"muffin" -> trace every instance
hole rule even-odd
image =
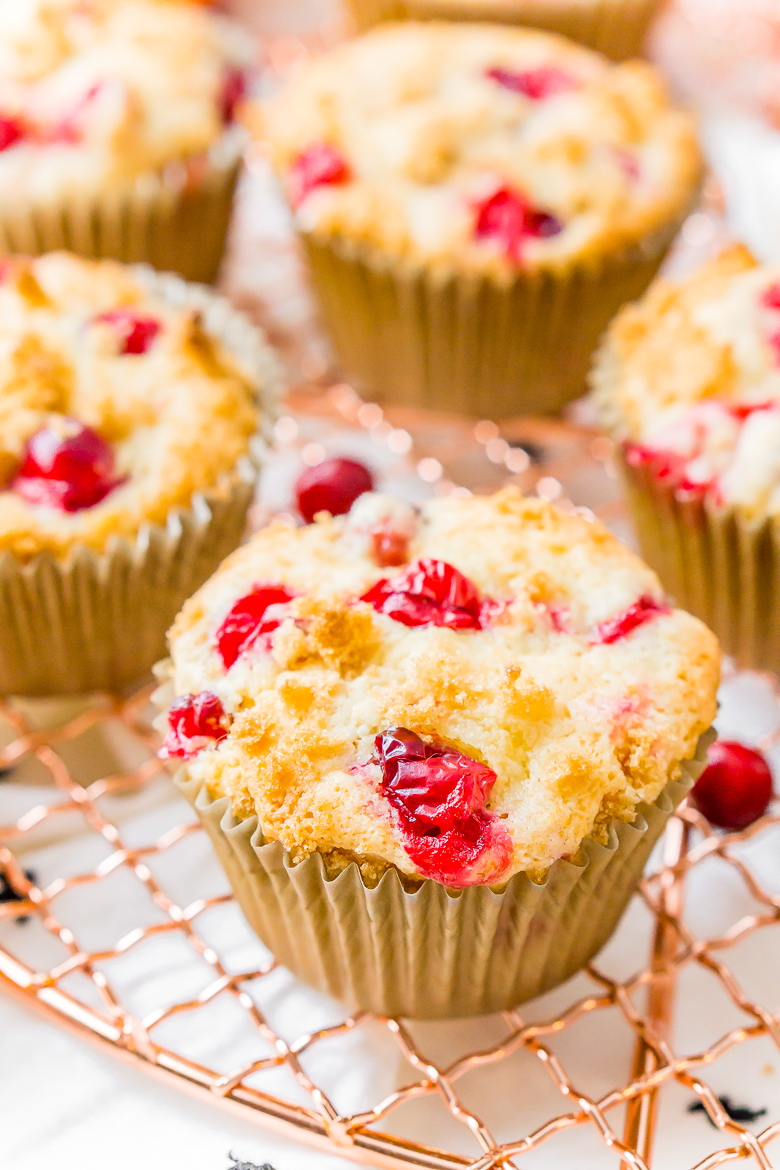
[[[614,438],[642,551],[677,601],[701,617],[716,631],[725,649],[741,666],[780,671],[780,607],[776,586],[780,573],[780,267],[762,267],[741,245],[728,250],[679,284],[659,280],[640,303],[624,310],[612,326],[592,376],[601,418]]]
[[[162,270],[174,270],[191,280],[213,281],[222,255],[232,199],[244,144],[244,132],[234,123],[251,57],[245,38],[224,20],[193,4],[137,0],[31,0],[26,4],[0,6],[0,253],[36,254],[64,247],[85,256],[147,262]]]
[[[282,963],[306,981],[367,1010],[420,1017],[467,1015],[509,1008],[560,983],[583,966],[608,938],[641,875],[649,851],[703,763],[696,748],[714,716],[719,667],[716,639],[698,620],[667,606],[656,576],[600,526],[509,488],[490,498],[434,498],[418,512],[384,495],[362,495],[345,518],[322,514],[307,528],[274,523],[234,554],[183,608],[172,628],[158,703],[169,705],[162,755],[182,764],[177,783],[199,813],[249,922]]]
[[[183,602],[240,541],[253,491],[260,440],[257,432],[274,413],[276,365],[256,330],[225,302],[176,278],[107,261],[87,261],[62,253],[31,260],[8,259],[0,271],[0,619],[0,692],[33,695],[116,688],[145,674],[164,648],[165,630]]]
[[[439,19],[504,22],[542,29],[565,35],[618,61],[640,54],[651,22],[660,9],[660,0],[348,0],[348,5],[357,28],[364,29],[380,21],[403,19]]]
[[[378,400],[492,416],[556,411],[582,391],[590,357],[602,331],[622,303],[640,294],[652,278],[697,189],[699,158],[690,117],[669,105],[661,82],[650,66],[638,62],[619,66],[551,34],[487,25],[411,23],[382,26],[310,62],[266,109],[262,122],[309,259],[315,289],[346,374]]]

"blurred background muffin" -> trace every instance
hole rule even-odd
[[[165,629],[180,605],[241,539],[261,453],[260,436],[272,423],[278,386],[276,364],[256,329],[220,299],[171,277],[56,253],[33,260],[6,260],[0,284],[0,641],[0,692],[33,695],[116,689],[143,676],[163,649]]]
[[[262,113],[262,126],[310,263],[314,287],[345,373],[376,399],[497,417],[523,413],[554,413],[583,390],[585,374],[598,337],[619,307],[640,294],[652,279],[698,190],[700,163],[692,119],[669,103],[662,82],[650,66],[637,62],[616,66],[561,37],[508,27],[427,22],[382,26],[308,62]]]
[[[776,586],[780,575],[780,268],[760,266],[743,247],[733,247],[680,283],[659,280],[638,305],[625,308],[611,328],[592,375],[598,412],[613,437],[642,551],[675,599],[707,622],[741,666],[780,671],[780,603]]]
[[[547,30],[565,35],[616,60],[623,60],[640,54],[651,22],[660,9],[660,0],[346,0],[357,28],[364,29],[380,21],[402,19],[439,19],[502,22]]]
[[[146,261],[158,268],[176,270],[190,279],[213,280],[221,258],[245,136],[235,122],[252,59],[251,41],[223,18],[195,4],[141,0],[32,0],[22,6],[0,6],[0,251],[33,254],[64,247],[87,256],[109,256],[126,261]]]

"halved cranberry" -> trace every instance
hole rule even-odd
[[[393,728],[377,735],[375,741],[376,759],[382,771],[382,792],[398,813],[406,851],[422,876],[456,887],[497,881],[507,868],[512,856],[512,838],[501,822],[485,808],[497,775],[487,766],[456,750],[425,743],[419,736],[405,728]]]
[[[397,577],[380,579],[359,599],[373,606],[376,610],[409,627],[434,626],[463,630],[480,630],[486,627],[500,605],[491,599],[482,597],[474,584],[448,562],[422,557]]]
[[[761,753],[738,742],[718,740],[708,750],[708,765],[694,786],[692,794],[693,803],[711,824],[733,832],[744,829],[765,814],[773,795],[773,780],[769,765]]]
[[[297,595],[284,584],[260,583],[235,603],[216,632],[215,638],[216,648],[226,669],[230,668],[240,656],[264,638],[266,649],[270,644],[269,635],[280,626],[286,615],[286,605]]]
[[[27,135],[26,127],[21,118],[13,115],[0,115],[0,153],[20,143]]]
[[[66,512],[73,512],[94,506],[120,483],[115,474],[114,455],[111,445],[92,429],[74,421],[69,424],[72,433],[64,435],[52,428],[46,428],[38,432],[29,440],[21,468],[10,484],[10,488],[29,503],[56,507]]]
[[[247,78],[245,72],[237,66],[233,66],[226,69],[224,73],[218,99],[219,112],[224,125],[230,125],[234,123],[238,109],[247,94]]]
[[[555,66],[540,66],[535,68],[518,71],[500,67],[488,68],[485,72],[486,76],[504,88],[523,95],[536,102],[560,93],[578,88],[579,82],[565,71]]]
[[[229,722],[220,699],[211,692],[203,691],[196,695],[189,694],[176,698],[168,713],[168,728],[158,755],[162,758],[173,758],[190,759],[203,749],[221,741],[228,735]]]
[[[352,176],[349,165],[339,151],[331,145],[323,142],[313,144],[296,157],[290,169],[288,177],[289,196],[293,207],[298,207],[308,195],[318,187],[326,185],[338,185],[348,182]]]
[[[305,522],[310,524],[319,512],[328,512],[333,516],[346,514],[360,495],[373,490],[374,484],[372,473],[364,464],[352,459],[339,457],[326,460],[303,471],[296,482],[295,493],[298,508]]]
[[[563,230],[563,224],[553,215],[533,208],[525,197],[504,185],[477,205],[474,232],[477,239],[497,239],[507,257],[515,261],[520,259],[523,243],[528,239],[553,237]]]
[[[115,330],[119,345],[120,355],[142,355],[148,351],[161,329],[161,323],[153,317],[140,313],[129,307],[119,307],[99,314],[94,318],[94,322],[107,324]]]
[[[609,645],[628,636],[638,628],[657,616],[670,613],[671,609],[666,603],[658,601],[650,595],[644,595],[625,610],[602,622],[591,635],[590,642],[594,644]]]

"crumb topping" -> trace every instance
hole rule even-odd
[[[132,270],[110,261],[92,262],[61,253],[30,260],[16,258],[5,261],[0,272],[0,549],[25,560],[44,550],[62,556],[78,541],[100,552],[112,535],[133,538],[145,523],[164,523],[172,509],[190,506],[195,492],[227,489],[233,482],[238,462],[247,454],[258,423],[257,390],[239,363],[205,330],[198,311],[176,306],[142,288]]]
[[[276,522],[238,550],[183,608],[169,635],[175,696],[215,696],[229,719],[228,733],[190,756],[189,769],[216,795],[228,794],[240,815],[258,814],[265,835],[282,842],[297,860],[316,850],[329,857],[354,857],[373,874],[391,864],[412,880],[430,876],[449,885],[496,884],[518,870],[541,876],[556,859],[573,855],[590,832],[605,839],[611,818],[633,819],[636,802],[656,799],[714,718],[720,659],[714,637],[697,619],[666,606],[656,576],[602,527],[508,488],[491,498],[438,498],[423,504],[411,533],[408,515],[374,497],[361,497],[352,516],[320,519],[301,529]],[[499,600],[488,620],[452,626],[431,620],[428,612],[411,624],[362,599],[400,571],[377,563],[371,543],[358,538],[367,517],[402,514],[408,537],[406,581],[426,562],[450,564],[459,574],[459,597]],[[276,624],[226,666],[219,652],[220,633],[229,614],[261,583],[283,586],[291,597],[275,615]]]
[[[679,284],[659,279],[640,303],[623,309],[611,328],[592,377],[597,402],[605,423],[623,443],[627,459],[634,465],[648,467],[657,478],[688,499],[706,499],[716,506],[737,506],[756,520],[780,512],[780,268],[761,267],[746,249],[733,247]]]
[[[193,4],[130,0],[27,0],[21,4],[6,3],[0,6],[0,191],[5,202],[19,198],[44,203],[66,193],[117,189],[176,160],[202,158],[233,124],[245,87],[245,74],[252,52],[228,22]]]
[[[406,22],[377,28],[308,63],[261,115],[262,127],[301,229],[410,262],[507,274],[519,267],[553,267],[570,263],[572,257],[607,253],[640,239],[684,214],[696,186],[700,163],[690,115],[671,107],[658,74],[643,62],[613,65],[602,57],[553,34],[501,26]]]

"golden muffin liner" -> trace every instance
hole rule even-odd
[[[617,61],[640,55],[651,20],[660,10],[660,0],[348,0],[356,28],[363,30],[381,21],[400,19],[423,19],[478,20],[535,27],[562,34]]]
[[[21,198],[0,208],[0,255],[14,253],[35,256],[51,251],[68,250],[86,258],[111,258],[127,263],[146,263],[158,270],[176,272],[187,280],[209,283],[215,280],[224,251],[235,188],[242,163],[245,136],[239,127],[227,132],[205,156],[173,162],[160,172],[141,175],[128,189],[91,194],[87,190],[44,205],[32,205]]]
[[[221,340],[257,388],[259,431],[247,455],[211,489],[194,495],[190,506],[171,511],[165,525],[146,524],[134,540],[115,536],[102,554],[77,543],[64,560],[44,552],[25,564],[9,552],[0,553],[0,693],[39,696],[117,690],[142,679],[165,651],[165,633],[183,603],[240,543],[276,409],[280,378],[276,360],[256,327],[225,300],[176,276],[140,267],[135,272],[142,285],[175,305],[190,306],[202,312],[206,331]]]
[[[643,557],[658,574],[666,590],[678,605],[696,615],[715,632],[725,652],[741,667],[780,672],[780,517],[768,517],[761,521],[751,520],[741,509],[717,506],[710,500],[691,500],[680,496],[672,487],[659,481],[650,468],[631,466],[619,449],[615,452]]]
[[[356,863],[330,878],[318,853],[295,865],[279,842],[264,839],[256,816],[242,819],[234,815],[229,798],[212,799],[206,787],[182,766],[174,777],[178,787],[194,808],[226,872],[235,897],[252,928],[280,962],[304,982],[359,1009],[414,1018],[452,1018],[506,1010],[553,989],[581,969],[607,942],[638,884],[651,851],[672,814],[705,766],[710,733],[700,740],[694,759],[683,763],[679,780],[668,783],[654,804],[640,803],[634,823],[613,822],[607,846],[586,837],[575,861],[557,860],[539,884],[523,873],[513,876],[500,892],[484,886],[454,892],[428,879],[414,892],[405,891],[397,870],[389,869],[373,889],[366,884]]]
[[[345,374],[376,401],[498,418],[524,414],[555,414],[585,390],[586,375],[599,338],[621,305],[640,296],[653,279],[683,219],[687,206],[674,221],[638,244],[607,257],[578,260],[563,271],[518,271],[505,282],[484,273],[442,274],[366,255],[356,243],[342,239],[330,241],[311,233],[301,234],[320,308]]]

